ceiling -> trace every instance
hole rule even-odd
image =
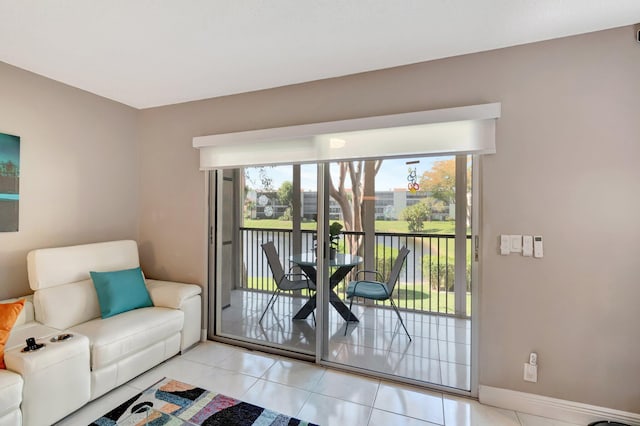
[[[61,82],[137,108],[145,108],[233,94],[368,71],[622,26],[640,22],[640,0],[186,0],[0,0],[0,60]]]

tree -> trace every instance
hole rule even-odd
[[[18,177],[18,167],[10,160],[6,161],[8,162],[0,162],[0,175],[13,177],[14,176]]]
[[[273,192],[274,190],[272,186],[273,180],[269,175],[268,170],[274,167],[272,166],[259,166],[257,167],[248,167],[244,169],[244,177],[245,181],[251,184],[249,185],[245,184],[245,189],[250,187],[256,190],[263,192]],[[255,173],[257,173],[257,177],[259,181],[256,181]]]
[[[430,197],[428,197],[420,201],[425,204],[429,212],[429,216],[428,220],[433,220],[433,214],[443,214],[448,210],[448,206],[442,201],[438,199]]]
[[[423,227],[423,221],[430,219],[431,211],[425,202],[422,201],[415,204],[404,209],[402,213],[403,219],[408,222],[408,228],[410,232],[418,232],[422,231]]]
[[[285,205],[291,207],[292,207],[293,195],[293,184],[289,181],[284,181],[281,185],[277,192],[279,201],[281,205]]]
[[[445,203],[449,204],[455,201],[456,162],[455,157],[447,160],[436,161],[433,165],[431,169],[424,172],[419,183],[422,191],[428,191],[432,197]]]
[[[337,177],[337,186],[334,180],[334,175],[330,180],[330,195],[341,207],[345,230],[359,232],[363,231],[363,205],[365,189],[365,165],[373,161],[373,169],[374,177],[379,170],[383,160],[370,160],[368,161],[353,161],[339,162],[339,173]],[[350,239],[352,253],[356,251],[362,242],[362,238]],[[347,193],[346,184],[347,175],[351,184],[351,193]]]

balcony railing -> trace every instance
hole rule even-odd
[[[400,309],[449,315],[455,315],[455,236],[450,234],[393,233],[375,232],[374,268],[387,276],[400,248],[405,245],[410,251],[394,291],[394,300]],[[239,287],[256,291],[273,291],[274,284],[271,271],[260,245],[268,241],[273,241],[278,251],[282,263],[287,270],[291,264],[289,259],[296,252],[308,252],[315,249],[315,231],[301,230],[300,249],[294,251],[293,234],[291,229],[240,228],[243,249],[243,277]],[[340,240],[338,252],[352,253],[364,256],[364,252],[372,252],[363,248],[363,233],[346,231]],[[471,237],[467,236],[466,276],[464,281],[466,285],[466,317],[471,315],[470,298],[470,258],[469,254]],[[346,299],[345,291],[347,283],[352,280],[359,269],[364,269],[364,263],[352,270],[348,276],[336,287],[336,291],[342,298]],[[387,306],[390,302],[374,302]]]

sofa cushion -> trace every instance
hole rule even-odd
[[[135,353],[150,345],[161,341],[181,331],[184,321],[184,313],[179,310],[155,307],[137,309],[119,314],[112,317],[103,319],[99,318],[70,328],[71,332],[79,333],[88,337],[90,341],[91,367],[94,371],[106,366]]]
[[[4,349],[14,325],[24,306],[25,299],[18,300],[20,301],[9,303],[4,303],[0,304],[0,369],[5,369],[4,356]]]
[[[102,318],[106,318],[135,309],[154,306],[145,285],[145,282],[140,267],[125,270],[106,272],[90,272],[96,291],[100,307]]]
[[[63,330],[68,328],[100,317],[100,308],[95,288],[91,279],[82,281],[36,291],[34,295],[35,315],[36,320],[51,327]]]
[[[23,387],[23,379],[19,374],[6,370],[0,370],[0,417],[5,414],[18,408],[21,403]]]

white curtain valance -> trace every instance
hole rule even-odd
[[[390,157],[411,156],[495,153],[495,120],[500,117],[501,103],[487,104],[338,121],[197,137],[193,138],[193,147],[200,149],[200,170],[249,166],[300,163]]]

